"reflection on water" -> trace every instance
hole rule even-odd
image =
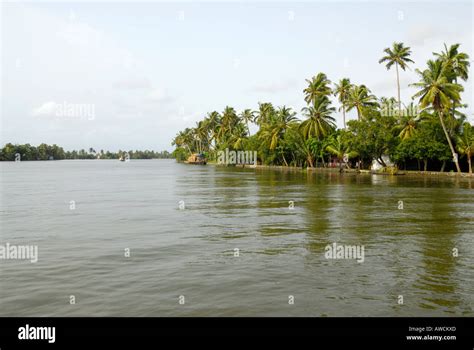
[[[325,174],[295,170],[282,171],[185,165],[164,160],[120,162],[106,161],[74,161],[1,163],[1,244],[38,244],[40,260],[35,265],[24,261],[0,260],[0,308],[2,316],[60,316],[64,315],[105,316],[400,316],[473,315],[474,275],[474,198],[472,179]],[[352,260],[327,260],[324,255],[325,247],[333,243],[365,246],[365,259],[362,264]],[[76,305],[69,305],[69,295],[76,295]],[[180,294],[186,297],[184,306],[177,303]],[[288,295],[295,296],[295,305],[288,304]],[[75,200],[76,210],[69,209],[70,200]],[[130,249],[130,258],[124,257],[124,249]],[[396,302],[401,294],[404,300],[403,306]],[[459,255],[453,257],[453,249],[458,249]],[[182,200],[184,211],[177,206]]]

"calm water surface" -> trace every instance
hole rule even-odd
[[[0,260],[0,316],[474,316],[474,180],[441,179],[360,175],[321,174],[292,171],[223,168],[178,164],[171,160],[157,160],[121,162],[105,161],[72,161],[1,163],[0,244],[39,245],[39,262]],[[334,243],[365,246],[365,261],[324,259],[325,246]],[[76,305],[69,305],[70,294],[76,297]],[[180,295],[186,297],[184,306],[177,303]],[[398,295],[403,295],[404,305],[397,304]],[[294,296],[294,306],[288,303],[289,294]],[[125,248],[130,249],[131,257],[124,257]],[[453,257],[453,248],[459,249],[459,257]],[[184,201],[185,209],[179,210],[179,201]],[[398,210],[398,201],[403,201],[404,209]],[[75,201],[75,210],[70,210],[70,201]],[[289,201],[294,201],[294,210],[289,209]],[[234,256],[234,248],[239,248],[239,257]]]

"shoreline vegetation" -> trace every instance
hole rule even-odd
[[[36,147],[29,144],[15,144],[7,143],[4,147],[0,149],[0,161],[33,161],[56,160],[64,160],[107,159],[174,159],[173,155],[167,151],[161,151],[161,152],[146,150],[145,151],[135,150],[113,152],[101,150],[97,151],[93,148],[69,151],[64,151],[64,149],[56,144],[48,145],[43,143]]]
[[[204,154],[210,163],[216,163],[220,152],[225,150],[249,152],[257,152],[257,165],[262,166],[337,169],[341,172],[372,171],[383,174],[400,174],[412,172],[472,175],[472,158],[474,154],[474,127],[463,112],[467,106],[462,99],[463,87],[460,82],[467,82],[470,64],[468,55],[460,50],[460,44],[445,45],[441,52],[435,52],[422,69],[415,69],[420,81],[409,85],[417,90],[407,104],[400,99],[400,73],[416,63],[411,58],[411,49],[402,43],[393,43],[392,47],[384,49],[378,64],[384,64],[388,71],[395,67],[396,79],[393,84],[397,97],[376,97],[366,85],[353,83],[347,77],[334,84],[322,71],[307,81],[307,86],[303,91],[306,106],[301,110],[302,120],[292,108],[284,106],[276,107],[271,102],[258,102],[258,110],[246,109],[239,112],[227,105],[223,112],[211,111],[193,128],[187,128],[179,132],[171,143],[175,148],[173,155],[180,163],[195,153]],[[337,100],[338,111],[342,112],[342,129],[337,129],[333,99]],[[355,120],[346,121],[349,111],[356,116]],[[250,123],[258,127],[257,133],[251,134]]]

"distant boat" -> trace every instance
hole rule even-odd
[[[188,164],[206,165],[207,163],[207,161],[204,155],[205,154],[193,154],[189,157],[188,157],[187,161],[184,162]]]

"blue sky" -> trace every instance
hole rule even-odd
[[[227,104],[238,109],[257,108],[258,101],[290,106],[299,112],[304,105],[302,91],[305,87],[305,79],[324,71],[333,82],[348,76],[353,83],[364,83],[378,96],[396,96],[395,71],[378,64],[383,49],[395,41],[401,41],[412,48],[415,64],[406,72],[401,72],[402,100],[408,103],[415,90],[407,85],[418,80],[413,68],[424,68],[433,51],[440,51],[444,43],[461,43],[461,48],[473,58],[473,2],[311,2],[297,3],[268,1],[255,3],[225,2],[171,3],[167,2],[65,3],[11,3],[2,5],[2,120],[1,143],[56,143],[68,149],[172,149],[170,141],[177,132],[203,118],[209,110],[222,110]],[[93,114],[77,111],[67,117],[58,113],[58,106],[93,108]],[[464,101],[470,105],[474,102],[471,78],[465,85]],[[474,122],[470,106],[466,112]],[[338,124],[342,126],[342,117],[337,114]]]

